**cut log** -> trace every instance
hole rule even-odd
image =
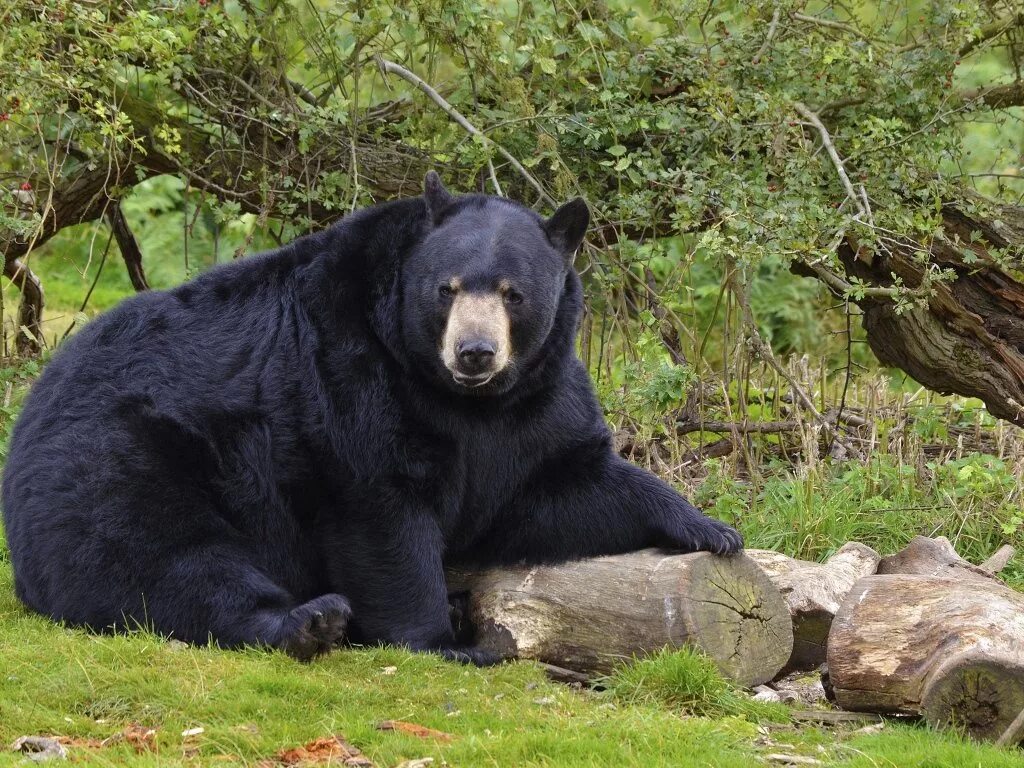
[[[791,655],[793,639],[789,611],[779,592],[755,563],[745,556],[718,557],[707,553],[678,554],[651,549],[633,553],[582,560],[555,566],[514,567],[477,571],[448,571],[450,591],[469,593],[468,618],[475,631],[476,643],[507,658],[532,659],[578,671],[606,673],[618,662],[668,647],[692,646],[705,652],[728,677],[742,685],[753,686],[773,679]]]
[[[843,600],[859,579],[875,573],[881,557],[873,549],[857,542],[849,542],[823,563],[798,560],[770,550],[746,550],[746,554],[756,562],[780,591],[788,606],[793,624],[794,644],[792,655],[780,673],[780,677],[795,671],[807,671],[816,669],[826,661],[826,644],[832,621]]]
[[[839,707],[850,710],[923,715],[932,725],[960,727],[979,739],[995,740],[1001,736],[1024,708],[1024,597],[995,580],[958,575],[954,578],[915,574],[873,575],[860,580],[847,597],[834,620],[828,643],[828,663],[831,681]]]
[[[973,565],[959,556],[948,539],[944,537],[930,538],[918,535],[900,552],[882,559],[876,572],[880,574],[912,574],[938,576],[954,578],[980,579],[984,581],[993,581],[993,573],[1004,567],[1014,552],[1013,548],[1003,548],[990,559],[988,568]],[[1006,562],[999,564],[1005,558]]]

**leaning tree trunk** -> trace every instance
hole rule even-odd
[[[1024,284],[994,258],[992,249],[1024,246],[1024,207],[991,205],[988,219],[948,204],[943,211],[943,237],[935,239],[930,250],[930,264],[957,274],[953,282],[936,284],[926,306],[901,311],[887,298],[869,296],[859,300],[868,343],[881,362],[904,370],[922,384],[940,393],[954,393],[981,399],[992,414],[1024,427]],[[848,240],[840,246],[839,255],[848,276],[876,286],[891,286],[894,274],[910,289],[920,286],[925,269],[914,250],[892,246],[889,253],[879,251],[869,256]],[[979,203],[978,197],[965,192],[965,203]]]

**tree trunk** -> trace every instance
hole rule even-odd
[[[42,349],[43,333],[41,324],[44,305],[44,294],[42,285],[38,277],[20,259],[11,259],[4,263],[4,275],[19,288],[22,296],[17,319],[16,350],[21,354],[36,354]]]
[[[988,218],[966,213],[951,205],[943,209],[944,237],[935,239],[929,251],[930,265],[955,272],[956,278],[952,283],[933,283],[934,291],[925,305],[900,312],[891,299],[869,296],[857,301],[863,312],[863,323],[870,347],[882,363],[902,369],[930,389],[946,394],[953,393],[981,399],[992,414],[1024,427],[1024,284],[992,254],[992,250],[1024,246],[1024,208],[1009,206],[992,207]],[[891,286],[895,274],[911,289],[919,287],[928,263],[922,263],[915,249],[895,247],[867,258],[848,240],[840,246],[839,255],[848,277],[857,278],[875,286]],[[978,203],[976,197],[964,190],[965,204]]]
[[[753,561],[743,556],[719,557],[706,553],[676,554],[655,550],[583,560],[556,566],[513,567],[479,571],[449,571],[450,590],[469,592],[469,614],[479,644],[506,657],[527,658],[585,672],[608,672],[619,662],[667,647],[693,646],[707,653],[729,678],[749,687],[772,679],[791,655],[793,639],[789,612],[779,593]]]
[[[932,725],[961,727],[977,738],[994,740],[1003,735],[1024,707],[1024,596],[993,579],[901,574],[868,576],[860,580],[847,597],[833,623],[828,642],[829,673],[838,706],[855,711],[920,714]]]
[[[881,557],[873,549],[856,542],[849,542],[823,563],[797,560],[770,550],[746,550],[746,554],[757,563],[781,593],[790,611],[793,626],[794,644],[791,656],[779,674],[779,678],[795,671],[807,671],[816,669],[826,661],[826,644],[832,621],[843,600],[859,579],[874,573]]]

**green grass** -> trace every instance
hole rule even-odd
[[[534,665],[520,662],[481,671],[394,649],[340,651],[304,666],[280,654],[261,651],[234,652],[183,646],[143,633],[103,637],[60,627],[27,612],[14,598],[10,564],[0,555],[0,745],[8,745],[21,735],[53,735],[102,740],[135,723],[157,729],[155,751],[137,753],[125,742],[100,748],[71,747],[75,761],[107,765],[250,764],[321,737],[341,733],[380,766],[395,766],[405,759],[433,757],[437,766],[705,766],[749,768],[769,753],[805,754],[823,760],[826,765],[942,768],[1024,766],[1019,753],[971,744],[954,735],[911,725],[890,725],[879,735],[859,736],[850,729],[795,728],[781,706],[754,705],[727,684],[699,656],[665,653],[621,670],[608,679],[609,692],[578,691],[549,682]],[[375,724],[387,718],[412,722],[452,734],[452,742],[443,743],[376,729]],[[24,764],[24,758],[6,751],[0,754],[0,765]],[[199,736],[182,738],[182,731],[203,727]]]

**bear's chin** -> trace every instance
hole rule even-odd
[[[484,397],[497,396],[507,393],[514,386],[516,379],[514,372],[507,368],[489,376],[483,377],[465,377],[444,368],[439,375],[446,389],[456,394],[468,397]]]

